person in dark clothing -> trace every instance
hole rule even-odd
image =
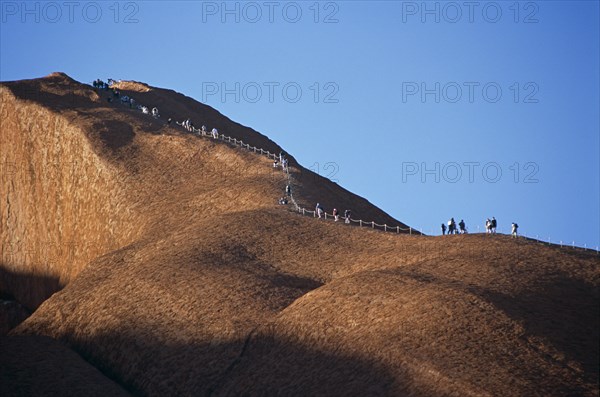
[[[442,235],[445,235],[446,231],[446,227],[445,223],[442,223],[441,225]]]
[[[456,224],[454,218],[451,218],[448,222],[448,234],[456,234]]]

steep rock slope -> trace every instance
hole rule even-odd
[[[69,346],[105,374],[136,395],[442,395],[598,395],[598,254],[543,246],[534,241],[503,236],[472,235],[433,237],[378,232],[305,217],[275,204],[287,179],[280,171],[274,172],[268,159],[219,142],[195,137],[135,111],[106,102],[106,92],[95,91],[59,74],[44,79],[4,84],[2,108],[31,106],[32,111],[46,112],[72,126],[88,159],[109,170],[111,189],[94,187],[99,203],[86,205],[85,184],[72,192],[52,193],[63,206],[87,208],[88,221],[63,216],[52,206],[47,218],[27,217],[41,199],[30,185],[47,183],[39,172],[2,181],[2,204],[10,197],[11,216],[3,206],[2,241],[7,244],[19,239],[35,247],[42,235],[22,232],[38,221],[61,237],[61,230],[78,227],[81,243],[97,242],[100,248],[72,261],[59,261],[57,276],[67,286],[47,300],[11,335],[49,336]],[[273,151],[281,150],[263,136],[223,118],[214,111],[178,94],[128,81],[119,86],[141,103],[160,106],[163,117],[198,112],[199,122],[212,116],[219,131]],[[390,224],[395,221],[368,202],[317,176],[301,178],[307,172],[294,162],[292,169],[300,201],[312,206],[314,198],[352,208],[362,218]],[[24,277],[54,275],[26,255],[13,255],[1,266]],[[16,147],[27,141],[28,131],[15,121],[5,142]],[[10,161],[22,163],[39,161],[41,147]],[[28,288],[3,284],[16,298],[28,297]],[[42,91],[31,98],[19,91],[28,84]],[[104,234],[115,237],[113,246],[98,237]],[[59,97],[47,99],[44,92],[57,92]]]

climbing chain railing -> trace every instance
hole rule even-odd
[[[176,122],[177,125],[196,135],[226,142],[258,154],[263,155],[273,160],[281,160],[280,156],[267,150],[253,146],[242,141],[220,133],[214,134],[213,132],[202,129],[197,129],[193,126],[186,128],[183,123]],[[347,224],[352,223],[356,224],[360,227],[370,227],[374,229],[382,230],[388,232],[408,232],[412,235],[414,230],[416,234],[420,234],[410,227],[404,228],[397,226],[390,226],[386,224],[379,224],[373,221],[367,221],[352,219],[347,220],[338,215],[338,219],[342,219]],[[288,167],[283,170],[287,177],[287,185],[290,186],[291,191],[287,196],[294,209],[300,214],[314,217],[318,217],[317,211],[309,210],[300,206],[295,199],[293,194],[296,190],[297,185],[294,181]],[[335,220],[335,215],[323,211],[323,220],[331,219]]]
[[[552,240],[549,236],[547,241],[542,238],[538,235],[529,235],[525,233],[521,233],[519,236],[530,240],[538,243],[542,245],[553,246],[564,248],[569,248],[583,250],[587,251],[590,250],[595,252],[600,255],[599,246],[593,247],[588,247],[586,243],[583,244],[583,246],[577,245],[575,241]]]

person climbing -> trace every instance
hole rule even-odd
[[[492,234],[496,234],[497,222],[495,217],[492,217],[491,224],[491,230]]]
[[[458,225],[459,227],[459,234],[465,234],[466,232],[466,227],[464,222],[465,221],[461,219],[461,220]]]
[[[155,108],[152,108],[152,115],[154,118],[158,118],[160,117],[157,107],[153,107]]]
[[[446,227],[445,223],[442,223],[441,225],[442,235],[445,235],[446,231]]]
[[[351,211],[348,209],[346,209],[344,213],[345,223],[348,224],[350,223],[351,215]]]
[[[279,164],[278,160],[276,158],[273,163],[273,168],[278,168]]]
[[[339,219],[339,214],[337,209],[335,207],[333,210],[334,221],[337,222]]]
[[[216,128],[213,128],[212,131],[212,135],[214,139],[218,139],[219,136],[218,131]]]
[[[318,217],[320,220],[323,216],[324,212],[323,207],[319,204],[321,203],[317,203],[315,210]]]
[[[512,226],[512,230],[511,233],[513,238],[517,238],[517,233],[518,227],[519,227],[517,223],[513,222],[511,226]]]
[[[202,125],[201,128],[202,133],[204,134],[207,130],[206,131],[206,126],[204,125]]]
[[[288,183],[288,185],[286,185],[286,194],[287,196],[291,196],[291,187]]]

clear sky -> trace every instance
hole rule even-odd
[[[483,228],[485,218],[496,216],[501,232],[508,232],[512,221],[520,224],[520,231],[535,237],[596,247],[600,239],[600,106],[599,3],[595,1],[463,1],[451,2],[375,1],[237,2],[233,1],[31,2],[1,0],[0,75],[1,81],[40,77],[58,70],[88,84],[96,78],[130,79],[176,90],[214,107],[232,119],[257,130],[279,143],[303,164],[371,201],[402,221],[427,233],[439,233],[439,225],[451,218],[464,219],[471,233]]]

